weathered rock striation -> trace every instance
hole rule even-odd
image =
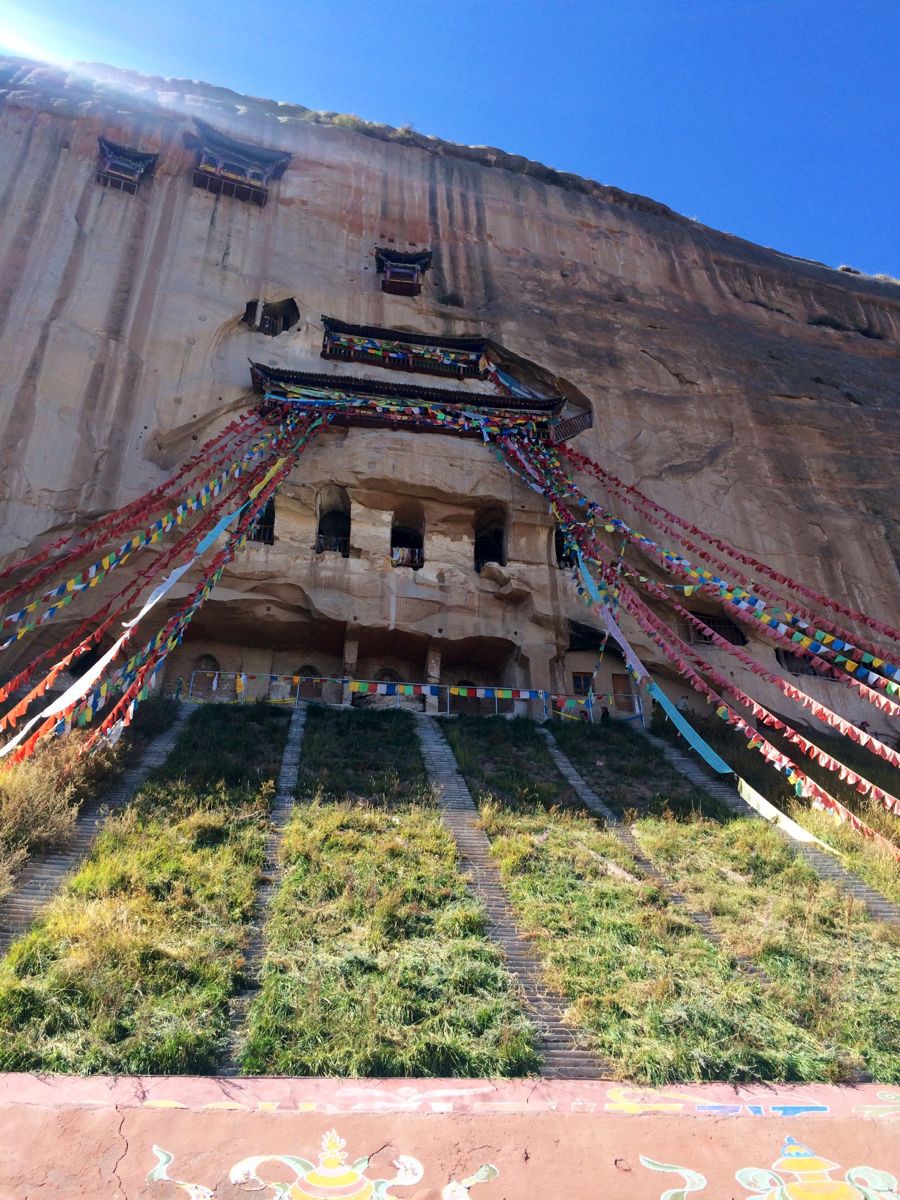
[[[319,359],[322,312],[356,324],[448,335],[485,335],[538,368],[566,395],[588,397],[594,424],[574,444],[663,504],[821,590],[884,619],[897,621],[898,551],[895,470],[900,439],[900,285],[796,259],[699,225],[654,202],[486,148],[470,148],[181,80],[152,79],[103,67],[67,71],[20,60],[0,60],[0,461],[3,484],[0,553],[14,554],[51,531],[125,503],[150,488],[238,411],[252,404],[247,361],[340,374],[342,367]],[[201,649],[216,654],[224,670],[396,670],[402,677],[562,686],[569,620],[585,616],[571,585],[555,565],[552,522],[539,498],[523,489],[480,443],[420,434],[331,429],[305,458],[278,500],[276,544],[247,547],[197,621],[173,669],[185,672]],[[263,207],[192,187],[196,119],[239,140],[292,155]],[[432,250],[433,262],[419,297],[391,296],[378,289],[374,247]],[[153,173],[133,195],[97,185],[98,138],[158,155]],[[337,487],[350,497],[353,551],[348,559],[313,552],[321,497]],[[508,565],[473,573],[473,520],[491,505],[508,513]],[[412,512],[426,527],[426,564],[418,572],[390,568],[389,533],[394,515]],[[248,302],[295,299],[300,321],[276,338],[254,331],[242,320]],[[850,715],[854,697],[813,679],[809,689]]]

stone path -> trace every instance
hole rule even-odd
[[[15,889],[0,904],[0,954],[4,954],[14,939],[29,929],[40,907],[56,894],[66,876],[78,868],[88,855],[94,840],[110,815],[124,808],[146,780],[151,771],[166,761],[191,712],[189,705],[182,704],[172,726],[151,741],[137,762],[126,770],[110,788],[82,808],[78,816],[71,836],[63,846],[50,852],[33,856],[17,877]]]
[[[836,856],[809,844],[795,841],[784,831],[773,825],[794,851],[810,864],[821,878],[836,885],[862,904],[873,919],[900,925],[900,908],[841,865]],[[643,731],[646,737],[683,776],[704,790],[736,815],[764,820],[751,806],[747,804],[733,785],[724,782],[721,777],[714,777],[692,758],[664,740]]]
[[[269,907],[279,885],[279,868],[278,853],[284,829],[294,804],[307,711],[306,704],[293,709],[270,815],[270,831],[266,842],[262,881],[258,889],[244,954],[245,964],[243,969],[244,987],[234,995],[229,1006],[229,1040],[218,1074],[228,1076],[241,1075],[239,1062],[243,1031],[249,1006],[260,985],[260,975],[265,953],[264,928]]]
[[[501,948],[508,967],[520,984],[529,1014],[537,1026],[539,1051],[543,1059],[542,1075],[548,1078],[571,1079],[597,1079],[615,1077],[611,1067],[589,1051],[574,1030],[563,1021],[566,1001],[546,989],[541,966],[529,943],[519,934],[498,870],[490,860],[490,841],[477,824],[478,812],[452,751],[435,719],[423,716],[416,722],[426,768],[431,782],[437,786],[441,813],[457,844],[462,866],[471,878],[471,891],[486,909],[488,933]]]
[[[602,819],[606,827],[631,854],[641,875],[658,886],[674,906],[681,910],[702,932],[710,942],[722,948],[723,952],[743,971],[767,985],[772,981],[767,973],[750,959],[727,949],[708,914],[690,908],[686,899],[675,888],[671,881],[661,873],[647,856],[625,822],[601,800],[558,746],[549,730],[537,727],[547,741],[550,754],[559,771],[589,810]]]

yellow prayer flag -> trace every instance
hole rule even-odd
[[[284,457],[277,460],[264,477],[250,492],[250,498],[255,499],[262,491],[288,460]]]

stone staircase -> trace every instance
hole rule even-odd
[[[807,843],[796,841],[777,826],[773,826],[788,842],[791,848],[807,862],[823,880],[834,884],[862,904],[873,919],[896,925],[900,923],[900,906],[893,903],[841,865],[836,856]],[[644,731],[651,744],[686,778],[706,792],[736,815],[763,819],[742,797],[734,786],[711,774],[693,758],[661,739]]]
[[[548,990],[544,984],[542,968],[529,943],[519,932],[498,871],[491,860],[489,839],[479,827],[477,809],[448,744],[435,718],[423,717],[416,723],[429,780],[438,788],[440,811],[457,844],[462,867],[470,876],[472,893],[485,906],[489,936],[500,946],[508,967],[519,982],[528,1011],[538,1030],[538,1049],[543,1059],[542,1075],[547,1078],[570,1079],[598,1079],[614,1077],[611,1067],[587,1049],[577,1032],[564,1022],[565,1001]]]
[[[229,1006],[229,1037],[218,1074],[233,1077],[241,1074],[240,1066],[241,1038],[250,1004],[259,987],[261,970],[265,954],[264,930],[268,909],[279,887],[279,870],[278,853],[284,830],[294,804],[307,711],[305,704],[293,709],[270,815],[270,831],[266,842],[262,881],[257,889],[256,900],[244,952],[243,987],[233,996]]]
[[[625,822],[607,806],[587,783],[568,758],[560,749],[549,731],[542,727],[538,728],[547,741],[550,754],[560,772],[587,808],[603,820],[605,826],[630,853],[641,875],[655,884],[664,892],[671,903],[680,910],[697,926],[708,940],[717,946],[722,946],[722,938],[707,913],[690,908],[685,897],[680,894],[669,879],[661,873],[646,855]],[[770,984],[771,980],[767,973],[751,960],[723,948],[723,952],[744,972],[765,984]]]
[[[173,725],[151,741],[137,762],[126,770],[107,791],[83,807],[78,816],[71,836],[64,845],[50,852],[33,856],[17,877],[15,889],[0,904],[0,954],[5,953],[14,939],[29,929],[41,907],[58,892],[65,878],[80,866],[88,855],[95,839],[110,815],[122,810],[144,783],[152,770],[162,765],[166,761],[186,723],[191,712],[190,705],[181,704]]]

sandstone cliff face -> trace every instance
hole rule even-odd
[[[900,286],[781,255],[700,226],[649,201],[484,150],[455,147],[414,135],[400,141],[309,121],[307,111],[191,82],[151,79],[103,68],[94,79],[12,60],[0,66],[0,457],[4,491],[0,552],[12,553],[48,530],[124,503],[151,486],[250,399],[247,360],[317,370],[321,312],[355,323],[459,335],[483,333],[547,371],[562,389],[589,397],[595,424],[575,444],[659,501],[807,582],[877,616],[897,620],[896,464],[900,386]],[[293,661],[316,622],[334,631],[327,651],[337,662],[350,629],[379,630],[371,659],[389,656],[382,637],[391,631],[408,640],[405,662],[426,661],[431,641],[462,668],[476,636],[507,676],[543,682],[565,643],[565,619],[583,612],[553,563],[551,524],[539,499],[518,486],[480,444],[430,436],[333,430],[303,462],[281,503],[276,547],[249,549],[197,626],[198,636],[247,642],[243,620],[266,617],[266,640]],[[193,153],[183,142],[195,116],[242,140],[290,151],[291,164],[262,208],[192,188]],[[311,552],[318,493],[330,483],[347,487],[352,501],[355,558],[325,563]],[[153,179],[133,197],[101,188],[95,180],[98,135],[160,155]],[[476,504],[501,503],[511,510],[510,563],[499,580],[472,575],[472,513]],[[433,249],[434,264],[417,299],[386,296],[377,287],[373,250],[376,245]],[[399,501],[425,506],[428,566],[417,574],[386,570],[386,529]],[[241,321],[248,300],[295,298],[301,322],[275,339],[250,331]]]

